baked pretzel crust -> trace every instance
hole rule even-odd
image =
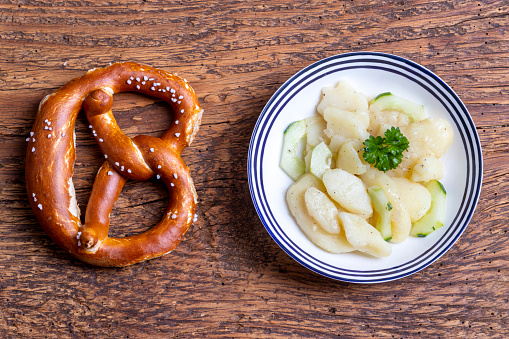
[[[109,67],[91,70],[81,77],[74,79],[42,100],[28,142],[26,165],[26,184],[30,203],[36,217],[47,234],[62,248],[77,258],[87,263],[100,266],[126,266],[166,254],[175,248],[195,218],[197,197],[189,169],[181,159],[180,152],[191,143],[199,127],[202,113],[196,94],[185,80],[174,74],[139,64],[138,63],[114,63]],[[127,179],[138,180],[147,180],[154,176],[163,180],[170,192],[169,205],[161,221],[151,229],[143,233],[123,238],[108,237],[109,215]],[[111,109],[113,94],[127,91],[138,92],[164,100],[171,106],[175,114],[175,121],[160,138],[139,135],[132,139],[124,135],[115,122]],[[75,157],[75,142],[74,127],[76,119],[83,106],[92,131],[106,159],[97,174],[87,208],[84,225],[82,225],[72,180]]]

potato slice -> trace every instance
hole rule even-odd
[[[432,180],[441,180],[444,176],[444,169],[442,164],[440,160],[433,155],[426,155],[419,159],[413,168],[412,173],[410,179],[415,182],[428,182]]]
[[[328,138],[325,137],[323,130],[327,128],[327,124],[325,120],[324,120],[322,116],[313,116],[305,119],[306,125],[306,129],[307,143],[312,146],[316,146],[322,142],[328,142]]]
[[[429,209],[431,205],[431,195],[428,189],[422,185],[418,183],[413,182],[405,178],[400,178],[394,177],[392,179],[395,184],[397,188],[402,202],[406,205],[412,224],[419,220],[426,214]]]
[[[334,107],[339,109],[353,112],[360,111],[368,111],[368,102],[367,98],[363,93],[358,91],[348,82],[341,79],[335,87],[326,87],[322,89],[322,97],[317,107],[317,111],[321,114],[323,114],[325,109],[329,107]]]
[[[416,150],[420,150],[422,155],[431,153],[439,158],[444,154],[452,142],[453,138],[453,133],[451,125],[446,120],[437,118],[428,118],[401,128],[402,133],[406,136],[410,143]]]
[[[402,161],[396,169],[390,171],[389,176],[405,177],[415,182],[427,182],[431,180],[438,180],[443,178],[444,172],[442,165],[438,160],[445,152],[450,145],[453,139],[453,135],[452,128],[446,120],[428,118],[421,121],[404,126],[400,128],[402,133],[406,136],[409,141],[409,148],[404,154]]]
[[[339,224],[337,219],[338,211],[333,202],[328,198],[326,194],[314,187],[309,187],[305,193],[305,201],[308,212],[321,228],[327,232],[333,234],[340,234],[340,229]]]
[[[333,135],[330,140],[328,146],[330,150],[333,155],[333,158],[337,157],[337,155],[342,145],[348,141],[352,140],[353,139],[346,138],[340,135]]]
[[[327,129],[332,130],[335,135],[340,135],[346,138],[358,139],[363,141],[369,137],[368,129],[368,125],[358,114],[348,111],[338,109],[333,107],[329,107],[324,110],[324,118],[327,123]]]
[[[312,152],[313,146],[309,144],[306,144],[305,148],[303,151],[303,155],[305,166],[305,171],[306,173],[310,171],[310,166],[311,162]]]
[[[354,251],[354,248],[348,243],[343,231],[338,234],[331,234],[323,230],[318,224],[310,215],[307,210],[305,199],[305,193],[309,187],[314,187],[325,193],[325,188],[322,182],[311,173],[305,174],[297,181],[290,186],[287,192],[286,198],[290,211],[296,220],[300,228],[311,242],[326,251],[332,253],[341,253]]]
[[[338,153],[336,163],[336,167],[344,170],[352,174],[358,175],[366,172],[368,167],[366,163],[361,160],[362,144],[360,141],[348,141],[342,145]]]
[[[337,215],[341,222],[345,232],[346,237],[349,242],[355,249],[366,253],[376,257],[386,257],[390,255],[392,251],[392,247],[383,239],[379,231],[377,230],[364,219],[356,215],[349,213],[342,212]]]
[[[333,169],[324,173],[322,179],[325,186],[330,197],[336,201],[341,206],[350,212],[357,214],[366,219],[370,217],[373,212],[370,198],[367,192],[367,189],[361,179],[341,169]]]
[[[369,132],[374,135],[379,135],[383,136],[385,131],[392,126],[397,127],[407,126],[410,122],[410,121],[407,115],[396,111],[373,111],[370,107],[370,119]]]

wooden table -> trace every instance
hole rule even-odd
[[[241,337],[442,338],[507,338],[509,334],[508,230],[509,204],[508,166],[509,106],[509,4],[506,0],[464,1],[428,0],[388,1],[128,1],[3,1],[0,5],[0,157],[0,338],[150,338]],[[253,207],[247,183],[246,161],[250,136],[258,116],[275,90],[296,71],[322,58],[351,51],[377,51],[395,54],[418,62],[445,80],[465,103],[477,127],[483,148],[484,164],[483,189],[475,215],[460,240],[437,262],[410,277],[384,284],[360,285],[334,281],[307,270],[284,253],[266,232]],[[117,61],[135,61],[182,74],[197,92],[205,112],[197,139],[182,155],[193,176],[199,196],[198,218],[175,251],[161,258],[120,269],[95,268],[80,262],[59,249],[40,227],[28,203],[24,177],[26,142],[40,99],[87,70]],[[166,189],[155,181],[127,183],[112,213],[112,235],[122,236],[149,228],[159,220],[170,198]],[[133,94],[115,95],[114,112],[122,129],[129,135],[145,134],[157,136],[171,124],[173,114],[166,104]],[[102,156],[89,131],[83,114],[79,116],[76,127],[78,148],[74,179],[80,204],[83,210]]]

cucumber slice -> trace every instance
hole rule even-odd
[[[324,142],[321,143],[314,147],[311,154],[310,165],[310,172],[316,176],[321,179],[326,170],[329,170],[331,166],[332,153]]]
[[[432,199],[430,208],[426,214],[412,226],[410,234],[419,237],[424,237],[443,226],[445,218],[445,213],[446,191],[442,184],[438,180],[433,180],[429,182],[424,186],[430,191]]]
[[[289,125],[284,132],[283,139],[283,144],[280,161],[280,168],[286,173],[295,181],[305,173],[306,166],[304,161],[296,155],[300,142],[306,134],[306,124],[304,120],[299,121],[296,121]]]
[[[379,231],[382,237],[385,241],[389,241],[392,239],[391,218],[391,214],[392,206],[382,188],[377,186],[372,186],[368,188],[368,193],[374,206],[374,210],[377,212],[378,216],[375,228]]]
[[[425,115],[424,106],[418,104],[406,99],[395,95],[389,92],[384,92],[375,97],[370,103],[370,107],[380,111],[387,110],[394,110],[406,114],[409,118],[411,122],[416,122],[425,119]]]

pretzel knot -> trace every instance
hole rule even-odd
[[[180,157],[181,150],[191,143],[198,129],[202,112],[194,92],[184,79],[164,71],[133,63],[117,63],[103,69],[92,70],[82,77],[73,80],[57,91],[42,100],[30,138],[27,154],[26,174],[27,188],[34,213],[44,229],[57,244],[82,261],[99,266],[125,266],[166,254],[175,248],[195,218],[197,196],[188,168]],[[123,238],[108,237],[109,215],[127,179],[142,181],[147,180],[155,176],[163,181],[170,191],[170,201],[161,221],[151,229],[143,233]],[[131,139],[122,132],[112,115],[113,94],[124,91],[135,91],[161,98],[171,105],[175,113],[175,120],[168,130],[159,138],[139,135]],[[75,155],[74,126],[77,115],[83,106],[92,132],[106,160],[97,173],[85,214],[85,224],[81,224],[72,178]]]

